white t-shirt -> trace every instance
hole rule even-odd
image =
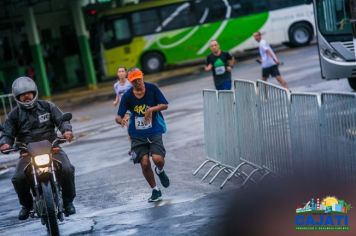
[[[272,49],[268,43],[264,40],[262,39],[259,43],[259,52],[261,57],[262,63],[262,68],[265,68],[270,67],[276,64],[273,59],[273,58],[268,55],[266,51],[269,50],[271,51],[275,58],[277,58],[276,57]]]
[[[122,95],[133,86],[132,85],[126,78],[124,86],[123,84],[122,86],[118,80],[114,85],[114,88],[115,94],[121,98]]]

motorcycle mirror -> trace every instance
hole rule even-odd
[[[62,122],[66,121],[70,121],[72,118],[72,114],[70,113],[64,113],[61,119]]]

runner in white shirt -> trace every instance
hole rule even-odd
[[[116,96],[116,97],[113,103],[114,106],[117,106],[119,103],[123,94],[129,89],[133,86],[132,85],[127,79],[127,70],[125,67],[121,66],[119,66],[117,72],[118,80],[114,85],[114,89]]]
[[[117,72],[118,81],[114,84],[114,89],[116,96],[116,97],[113,103],[114,107],[116,107],[120,102],[123,95],[128,90],[132,87],[132,84],[128,81],[127,76],[128,75],[127,68],[123,66],[119,66]],[[123,120],[125,120],[125,122],[129,122],[130,116],[130,112],[128,111],[124,116]],[[128,153],[131,157],[131,149],[129,149]],[[131,141],[130,136],[128,138],[130,142]]]
[[[266,82],[269,77],[270,76],[275,77],[278,82],[285,88],[288,89],[288,87],[287,83],[282,77],[279,71],[278,66],[281,64],[277,57],[270,46],[266,41],[262,39],[262,34],[259,32],[255,32],[253,35],[255,40],[259,43],[259,51],[261,58],[257,60],[261,65],[262,67],[262,80]]]

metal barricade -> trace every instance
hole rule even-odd
[[[261,81],[257,81],[259,112],[259,118],[261,134],[262,157],[265,161],[264,168],[276,174],[284,175],[286,174],[290,174],[291,166],[291,151],[290,128],[290,99],[289,91],[279,86],[274,85]]]
[[[323,160],[320,154],[322,153],[321,142],[321,116],[320,118],[321,105],[320,96],[315,93],[296,93],[291,95],[291,132],[293,168],[298,170],[301,174],[305,169],[319,171],[323,168],[322,167]]]
[[[217,133],[218,125],[218,109],[217,111],[218,103],[217,90],[211,90],[205,89],[207,90],[203,90],[203,100],[204,128],[205,152],[207,156],[207,160],[202,163],[193,173],[195,176],[206,164],[211,163],[215,163],[214,166],[218,163],[218,152],[217,141],[218,137]],[[202,180],[208,176],[206,174]]]
[[[263,167],[264,162],[261,155],[261,151],[260,134],[258,114],[257,105],[256,86],[254,82],[245,80],[234,80],[235,102],[236,126],[234,131],[237,135],[240,162],[234,170],[225,180],[220,187],[222,188],[233,176],[236,173],[243,177],[244,181],[240,186],[244,186],[249,180],[255,181],[252,178],[256,172],[263,170],[262,165]],[[242,167],[247,165],[252,167],[252,171],[248,174],[242,171]],[[266,171],[262,179],[267,173]]]
[[[239,160],[237,140],[236,118],[234,95],[233,91],[218,91],[218,125],[217,133],[218,159],[220,162],[231,168],[235,168],[239,164]]]
[[[193,175],[196,175],[203,166],[210,162],[214,163],[202,178],[203,181],[214,169],[218,168],[218,170],[208,183],[212,183],[223,170],[230,173],[238,166],[240,160],[238,153],[236,122],[236,117],[234,101],[234,91],[227,91],[203,90],[204,104],[204,125],[205,149],[208,158],[194,171]]]
[[[256,86],[254,82],[241,80],[234,80],[235,97],[236,105],[237,126],[237,130],[240,149],[240,157],[245,161],[247,161],[261,168],[264,163],[261,154],[260,125],[258,117],[257,99],[256,92]]]
[[[234,91],[226,91],[204,90],[204,122],[206,151],[208,158],[194,173],[195,175],[205,163],[213,162],[214,164],[205,175],[204,180],[215,168],[219,168],[210,183],[224,170],[229,174],[220,187],[222,188],[228,180],[234,176],[243,177],[242,187],[249,179],[256,182],[251,176],[260,171],[262,178],[269,173],[283,176],[295,174],[299,175],[304,173],[308,174],[312,171],[317,173],[336,174],[342,180],[356,182],[356,93],[322,93],[321,95],[313,93],[292,93],[281,87],[262,81],[253,82],[242,80],[234,80]],[[247,175],[241,167],[245,165],[252,167],[252,171]]]
[[[347,181],[356,181],[355,177],[356,173],[356,94],[350,93],[321,93],[322,109],[322,124],[323,128],[322,132],[323,152],[322,152],[326,159],[327,167],[327,171],[334,171],[341,178]]]

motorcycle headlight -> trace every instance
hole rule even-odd
[[[35,164],[38,166],[42,166],[49,165],[50,161],[50,158],[48,154],[42,154],[44,155],[39,155],[34,157]]]

